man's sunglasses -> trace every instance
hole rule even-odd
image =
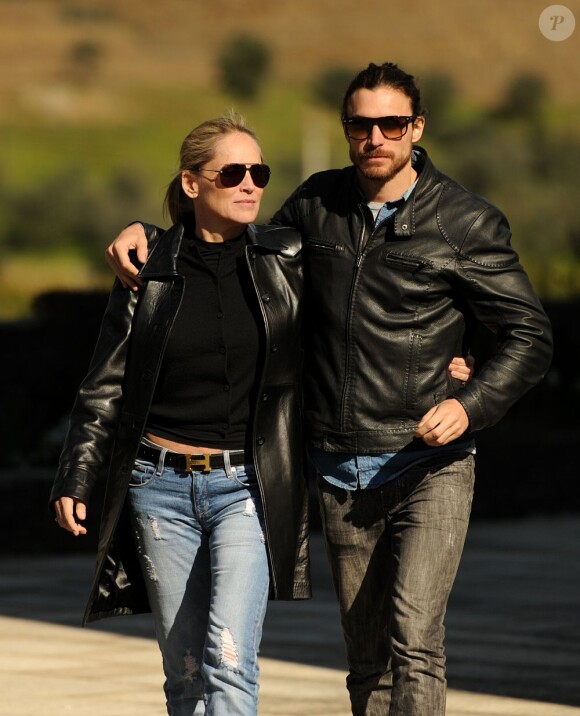
[[[207,171],[214,172],[220,175],[221,185],[226,188],[230,188],[238,186],[244,179],[247,171],[249,171],[252,180],[256,187],[263,188],[268,184],[271,172],[270,167],[265,164],[249,164],[234,163],[224,165],[220,170],[209,169],[202,167],[191,170],[195,172],[202,171]]]
[[[399,140],[406,134],[409,124],[414,122],[417,118],[417,114],[412,116],[401,116],[367,117],[360,116],[348,117],[343,117],[343,124],[348,137],[355,140],[363,140],[368,138],[371,134],[374,126],[378,126],[384,138],[392,140]]]

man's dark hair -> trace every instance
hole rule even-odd
[[[347,89],[343,100],[341,114],[343,118],[348,116],[347,111],[351,96],[358,90],[363,88],[372,90],[378,87],[385,86],[402,92],[411,100],[413,116],[424,114],[421,105],[420,92],[415,82],[415,77],[401,70],[395,63],[385,63],[381,65],[370,63],[367,68],[358,73],[351,82]]]

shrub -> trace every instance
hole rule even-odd
[[[231,95],[244,99],[252,99],[256,97],[267,75],[270,65],[270,53],[268,48],[260,39],[247,35],[239,35],[232,38],[222,50],[218,58],[218,66],[220,73],[222,86]]]
[[[353,70],[345,67],[338,66],[328,68],[321,72],[314,80],[312,86],[312,92],[316,101],[325,106],[333,110],[339,111],[341,107],[342,101],[346,90],[350,82],[354,76]]]

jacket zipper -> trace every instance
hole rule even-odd
[[[362,210],[362,226],[357,245],[357,251],[349,294],[349,301],[345,333],[345,343],[346,347],[345,364],[345,375],[341,401],[340,418],[341,431],[345,430],[345,413],[347,394],[349,392],[350,380],[350,373],[351,357],[350,353],[351,327],[353,312],[353,299],[356,288],[357,281],[365,250],[369,243],[372,237],[372,230],[366,243],[364,241],[366,230],[366,218]]]

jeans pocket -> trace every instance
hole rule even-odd
[[[133,467],[131,478],[129,482],[129,487],[137,488],[140,487],[144,487],[151,483],[156,477],[156,465],[148,461],[137,459],[136,460]]]

